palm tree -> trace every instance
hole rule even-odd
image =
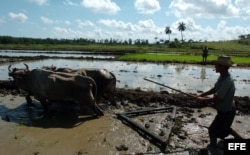
[[[185,23],[181,22],[180,24],[179,22],[178,30],[181,31],[182,41],[183,44],[183,36],[182,32],[185,31],[186,28]]]
[[[158,37],[155,37],[156,45],[157,43]]]
[[[166,26],[165,31],[166,34],[169,35],[169,43],[170,41],[170,35],[172,32],[169,26]]]

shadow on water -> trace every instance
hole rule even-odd
[[[0,105],[0,115],[2,118],[4,120],[8,122],[21,123],[19,124],[30,125],[32,121],[33,120],[38,119],[42,117],[43,117],[42,112],[42,108],[39,102],[33,101],[33,103],[32,107],[28,107],[26,102],[23,103],[17,107],[13,109],[11,108],[6,107],[6,105]]]
[[[44,116],[43,113],[43,108],[41,104],[37,101],[33,100],[32,103],[33,103],[31,107],[28,107],[26,102],[23,103],[19,106],[15,108],[9,108],[5,106],[7,105],[0,105],[0,115],[2,119],[8,122],[12,122],[22,124],[28,126],[38,127],[43,128],[70,128],[78,126],[87,121],[98,118],[93,112],[92,110],[87,107],[85,108],[84,113],[83,115],[79,116],[79,108],[77,104],[73,103],[67,104],[69,103],[54,103],[50,104],[49,109],[48,115]]]

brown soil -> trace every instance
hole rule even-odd
[[[206,128],[210,123],[216,112],[211,109],[203,108],[211,105],[207,103],[199,103],[187,96],[180,94],[170,94],[166,92],[157,93],[155,92],[145,92],[138,90],[117,89],[115,96],[116,101],[118,105],[117,107],[110,106],[109,108],[104,108],[105,112],[105,116],[97,118],[90,113],[86,115],[81,116],[76,120],[71,118],[68,112],[68,106],[66,111],[53,113],[50,117],[35,118],[31,124],[23,124],[19,121],[23,116],[20,118],[19,113],[27,111],[27,108],[24,94],[13,86],[11,81],[0,81],[0,113],[3,120],[0,120],[0,131],[1,139],[0,146],[1,150],[7,149],[4,153],[9,154],[75,154],[79,155],[88,154],[133,154],[169,152],[189,152],[190,155],[196,155],[205,148],[209,141]],[[115,117],[115,113],[138,110],[172,106],[174,105],[177,107],[176,115],[167,147],[160,147],[149,139],[138,133],[125,123]],[[235,122],[233,126],[244,137],[250,137],[249,124],[249,110],[249,98],[236,97],[239,108]],[[157,121],[170,117],[167,112],[162,114],[152,114],[144,117],[132,118],[144,126],[150,126],[152,131],[161,135],[165,125],[162,126],[162,122],[158,123]],[[14,115],[6,117],[5,113],[11,113],[11,111],[17,112],[14,116],[16,120],[12,121]],[[159,131],[157,124],[163,127]],[[102,100],[101,103],[109,103],[105,100]],[[38,104],[32,108],[35,111]],[[7,109],[6,112],[2,109]]]
[[[183,94],[163,92],[146,92],[139,89],[132,90],[128,89],[117,88],[115,93],[116,107],[112,106],[104,98],[100,102],[101,107],[103,102],[111,106],[104,107],[106,115],[97,119],[91,115],[82,116],[73,121],[64,113],[57,113],[48,118],[39,118],[30,124],[18,124],[18,121],[12,121],[3,117],[6,112],[13,110],[18,111],[18,108],[26,104],[24,93],[20,91],[13,85],[11,81],[5,81],[0,81],[0,113],[3,120],[0,121],[0,136],[1,134],[0,150],[6,150],[4,154],[75,154],[79,155],[86,154],[134,154],[151,153],[170,152],[187,151],[191,154],[196,154],[205,148],[209,141],[206,127],[208,126],[216,112],[211,108],[205,108],[213,105],[209,103],[199,103],[194,99]],[[166,148],[163,150],[136,132],[131,128],[115,117],[115,113],[144,109],[151,109],[161,107],[167,107],[169,106],[176,106],[177,110],[172,133]],[[248,122],[250,111],[250,101],[249,97],[240,97],[236,96],[235,98],[237,105],[237,117],[233,126],[245,137],[250,137],[249,124]],[[146,126],[150,126],[162,117],[169,117],[163,115],[157,116],[155,114],[145,118],[138,118],[138,120]],[[4,61],[9,63],[9,60]]]

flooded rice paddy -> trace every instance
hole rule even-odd
[[[113,117],[115,112],[121,112],[122,109],[110,110],[105,111],[105,116],[98,119],[81,118],[79,124],[75,124],[70,118],[73,113],[67,105],[61,106],[54,105],[50,108],[56,111],[52,118],[42,118],[42,106],[35,100],[33,109],[29,112],[27,109],[25,98],[18,96],[8,95],[0,97],[0,115],[2,119],[0,123],[1,128],[0,133],[2,140],[0,143],[0,148],[5,149],[7,154],[135,154],[137,153],[160,154],[160,149],[119,120]],[[139,89],[147,91],[164,91],[173,92],[171,90],[144,80],[143,78],[147,78],[188,93],[198,93],[206,90],[213,86],[219,76],[214,70],[214,66],[206,65],[207,66],[184,64],[168,64],[146,63],[124,62],[109,60],[86,60],[52,59],[25,61],[31,69],[40,68],[44,66],[68,67],[73,69],[80,68],[105,68],[112,72],[117,76],[117,88]],[[169,141],[168,148],[170,152],[177,152],[191,150],[190,148],[197,150],[205,148],[208,142],[208,136],[206,127],[210,124],[215,115],[214,109],[208,108],[196,109],[192,109],[184,107],[177,107],[174,130]],[[236,67],[229,70],[235,80],[237,90],[236,96],[249,96],[250,82],[249,68],[240,68]],[[137,117],[133,119],[142,125],[148,125],[157,134],[161,131],[164,120],[169,115],[165,113]],[[232,127],[244,137],[249,137],[249,115],[237,115],[236,119]],[[9,78],[8,73],[8,65],[20,68],[25,67],[21,61],[14,63],[4,63],[0,65],[0,80],[6,80]],[[138,108],[136,105],[125,102],[123,110]],[[60,56],[70,57],[73,55],[61,52]],[[21,56],[22,52],[18,53],[13,52],[12,56]],[[26,52],[23,56],[31,56],[31,53]],[[34,55],[42,53],[40,52],[34,52]],[[76,56],[81,55],[76,52]],[[189,153],[191,155],[198,153]],[[152,104],[152,106],[160,106]],[[53,53],[57,56],[57,53]]]
[[[31,50],[33,51],[25,50],[26,51],[18,50],[0,50],[0,54],[1,56],[16,57],[35,57],[39,56],[50,57],[59,57],[64,58],[68,57],[75,58],[86,58],[103,59],[114,59],[115,57],[114,55],[110,55],[96,54],[96,53],[94,54],[90,52],[86,51],[48,51],[42,51],[36,50],[38,51]]]
[[[146,91],[166,91],[171,92],[172,90],[155,84],[144,80],[145,77],[152,80],[166,85],[170,87],[175,88],[188,93],[197,93],[201,91],[205,91],[209,89],[213,86],[217,79],[219,75],[214,70],[214,66],[209,65],[205,65],[175,64],[163,64],[135,62],[105,61],[107,60],[76,60],[54,59],[46,59],[44,60],[28,61],[24,63],[27,63],[31,69],[40,68],[43,66],[49,66],[53,65],[57,67],[82,68],[105,68],[112,72],[116,75],[117,79],[117,87],[120,88],[133,88],[131,89],[139,88]],[[249,96],[250,88],[250,79],[249,68],[244,68],[234,67],[229,70],[235,80],[236,89],[236,96]],[[0,80],[8,80],[8,64],[0,64]],[[10,64],[19,68],[24,67],[22,62]]]

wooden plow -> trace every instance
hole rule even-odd
[[[145,138],[149,140],[150,142],[164,150],[165,150],[168,143],[169,139],[172,129],[175,118],[176,112],[176,107],[174,106],[172,107],[157,108],[145,110],[139,110],[127,112],[120,113],[116,114],[118,119],[119,119],[124,123],[129,126],[136,131]],[[148,129],[142,125],[133,120],[131,117],[136,117],[134,116],[153,114],[159,113],[163,113],[165,112],[171,112],[171,117],[169,118],[168,123],[166,127],[164,127],[165,133],[164,137],[160,136],[153,132]]]

